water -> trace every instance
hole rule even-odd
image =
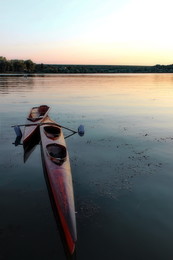
[[[173,260],[172,244],[173,238],[173,162],[172,158],[173,154],[173,74],[117,74],[115,75],[48,75],[44,77],[0,77],[0,210],[0,259],[50,260],[67,259],[52,210],[42,167],[40,148],[39,144],[25,163],[23,161],[23,146],[13,146],[15,134],[11,126],[17,123],[24,123],[27,114],[31,107],[41,104],[51,105],[50,117],[63,125],[75,129],[82,123],[85,127],[85,137],[75,135],[67,139],[67,144],[70,156],[75,198],[78,239],[75,259],[84,260],[93,259],[123,260],[154,259],[160,260],[167,259]]]

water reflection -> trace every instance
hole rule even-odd
[[[29,142],[25,142],[23,145],[24,153],[24,158],[23,156],[24,162],[25,164],[26,162],[35,149],[36,147],[40,142],[40,133],[38,128],[34,135],[33,134],[29,140]]]
[[[21,142],[21,138],[23,137],[17,136],[13,144],[16,146],[21,145],[22,145]]]
[[[24,88],[31,89],[33,88],[33,78],[31,77],[28,79],[22,77],[18,77],[17,79],[14,77],[8,76],[10,77],[1,77],[0,75],[0,94],[10,94],[14,92],[14,93],[23,91]]]

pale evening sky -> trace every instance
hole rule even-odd
[[[173,64],[173,44],[172,21],[173,0],[106,0],[32,0],[28,1],[22,0],[0,0],[0,8],[1,12],[0,25],[0,56],[4,56],[8,59],[31,59],[37,63],[66,64],[97,64],[130,65],[140,65]]]

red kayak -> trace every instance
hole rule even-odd
[[[41,123],[47,115],[50,108],[46,105],[42,105],[38,107],[33,107],[30,112],[28,116],[26,121],[26,125],[31,125],[29,126],[25,126],[23,134],[23,143],[26,144],[29,140],[32,135],[38,130],[38,126],[37,124]]]
[[[56,210],[58,214],[69,252],[73,255],[75,248],[75,243],[77,239],[75,211],[74,200],[73,187],[71,173],[70,163],[65,141],[61,127],[59,126],[47,116],[44,120],[42,125],[40,125],[40,133],[42,153],[42,158],[50,188],[53,198]]]

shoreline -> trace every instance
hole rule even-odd
[[[32,77],[38,77],[51,76],[55,76],[59,75],[64,76],[69,75],[73,76],[86,75],[90,76],[88,75],[123,75],[127,74],[130,75],[135,74],[133,75],[147,74],[151,75],[152,74],[173,74],[173,72],[92,72],[84,72],[78,73],[80,72],[73,73],[75,72],[71,73],[67,72],[68,73],[48,73],[50,72],[44,73],[23,73],[18,72],[14,73],[0,73],[0,77],[7,77],[5,76],[12,77],[25,77],[23,78]]]

